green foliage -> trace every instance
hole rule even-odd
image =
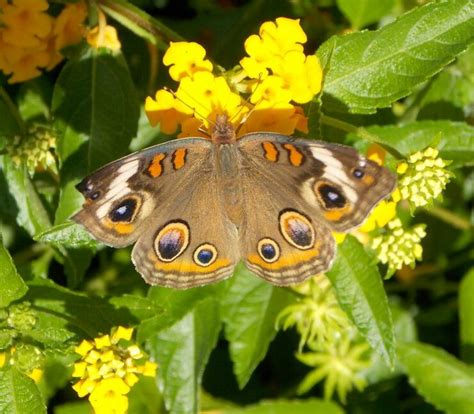
[[[278,413],[312,414],[379,413],[391,404],[394,411],[432,412],[436,409],[458,414],[473,412],[474,315],[473,224],[469,206],[474,199],[474,129],[473,125],[474,73],[474,6],[471,0],[436,0],[424,2],[385,0],[345,0],[272,2],[268,0],[233,1],[228,9],[216,1],[187,1],[179,11],[170,1],[92,1],[106,14],[108,23],[119,27],[122,52],[90,48],[85,42],[67,51],[68,59],[53,71],[46,71],[37,79],[11,86],[0,72],[0,357],[0,413],[90,414],[92,406],[85,400],[78,401],[71,389],[75,349],[80,342],[102,336],[117,326],[136,327],[135,342],[159,365],[156,380],[142,376],[129,395],[129,413],[183,413],[206,412],[263,414]],[[425,223],[427,236],[422,242],[424,260],[413,269],[404,266],[391,280],[383,281],[384,270],[364,241],[387,228],[350,235],[339,245],[335,263],[327,274],[332,286],[329,295],[347,322],[350,347],[360,343],[369,367],[358,373],[368,389],[349,392],[346,399],[323,400],[325,384],[307,386],[308,394],[302,397],[297,392],[310,369],[295,358],[301,333],[295,330],[279,331],[276,321],[281,312],[309,297],[306,291],[270,285],[239,265],[232,278],[213,285],[181,291],[146,284],[130,264],[130,249],[118,253],[93,239],[82,227],[68,220],[85,201],[74,186],[91,171],[126,154],[169,139],[158,127],[151,127],[143,108],[144,99],[171,82],[161,59],[170,41],[200,39],[214,65],[231,69],[244,54],[244,40],[264,22],[281,16],[299,18],[308,38],[307,53],[317,52],[325,73],[321,96],[305,106],[310,132],[308,137],[353,145],[363,153],[376,142],[388,151],[386,163],[393,171],[402,159],[429,146],[436,147],[454,175],[445,192],[429,208],[410,211],[402,201],[396,209],[405,227]],[[31,172],[11,151],[12,144],[29,134],[31,126],[49,127],[57,142],[52,151],[58,170],[39,168]],[[338,361],[334,345],[342,333],[330,329],[326,352],[313,348],[312,360]],[[43,377],[38,383],[28,376],[41,365]],[[97,9],[92,9],[90,23],[97,21]],[[323,310],[325,304],[320,302],[311,311]]]
[[[394,335],[391,314],[379,271],[361,244],[354,237],[349,237],[338,247],[338,255],[335,263],[327,275],[333,285],[341,306],[351,318],[361,333],[372,347],[383,357],[389,366],[393,365],[394,353]]]
[[[377,108],[383,108],[414,91],[416,87],[439,71],[468,46],[473,36],[473,20],[474,6],[470,0],[455,0],[447,2],[434,1],[403,15],[393,22],[373,32],[369,31],[350,34],[345,36],[333,37],[317,51],[327,71],[325,81],[324,94],[328,104],[341,111],[346,110],[357,113],[375,113]]]
[[[470,414],[474,405],[474,396],[472,392],[474,385],[474,376],[472,369],[444,351],[429,345],[415,342],[411,344],[400,344],[398,351],[399,358],[406,371],[411,383],[425,399],[448,414]]]
[[[46,407],[39,391],[33,380],[19,371],[15,367],[11,367],[0,371],[0,404],[3,413],[8,414],[24,413],[27,414],[39,414],[46,413]]]

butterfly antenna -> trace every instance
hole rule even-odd
[[[235,116],[239,115],[241,111],[242,111],[244,106],[247,107],[252,97],[260,86],[261,86],[262,82],[262,74],[260,74],[255,89],[252,91],[244,102],[244,105],[242,105],[241,109],[237,112]],[[236,136],[240,130],[245,123],[253,112],[254,112],[255,108],[255,106],[252,108],[245,114],[240,123],[236,129]]]
[[[173,97],[179,101],[187,107],[192,110],[194,114],[199,116],[202,119],[206,119],[210,124],[214,125],[216,123],[204,116],[199,112],[198,113],[197,109],[186,102],[176,94],[177,93],[170,88],[166,87],[162,88],[174,96]],[[199,130],[207,135],[209,135],[209,134],[200,128],[199,129]],[[187,91],[183,91],[189,96],[190,99],[194,100],[194,98],[190,95],[185,92]]]

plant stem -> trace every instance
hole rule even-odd
[[[0,86],[0,99],[4,101],[16,123],[18,127],[18,133],[22,134],[22,136],[25,132],[25,125],[22,118],[21,117],[16,106],[12,101],[10,97],[4,89],[4,88]]]
[[[371,143],[376,143],[382,147],[396,159],[404,159],[403,155],[393,148],[388,146],[381,141],[377,135],[373,134],[363,127],[358,127],[354,125],[329,116],[321,113],[320,117],[321,123],[330,126],[340,129],[349,133],[353,133],[365,140]]]
[[[129,2],[122,0],[99,0],[100,8],[106,13],[118,21],[139,36],[153,44],[164,50],[168,47],[170,41],[178,41],[183,40],[181,36],[171,30],[166,26]]]
[[[434,206],[426,207],[425,206],[424,210],[433,216],[437,217],[456,228],[462,230],[469,230],[474,227],[468,220],[461,217],[444,208],[438,206]]]

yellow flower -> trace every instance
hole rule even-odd
[[[101,381],[93,390],[90,395],[89,400],[94,409],[95,414],[117,414],[126,413],[128,409],[128,399],[125,395],[130,391],[130,387],[121,378],[116,377],[112,378],[108,378]]]
[[[79,396],[83,397],[89,394],[89,399],[94,408],[96,413],[120,413],[126,411],[128,404],[126,395],[138,380],[140,375],[155,377],[157,365],[146,360],[140,348],[136,345],[130,343],[134,329],[119,326],[108,335],[99,336],[92,341],[84,340],[76,347],[75,352],[81,356],[80,360],[75,363],[72,377],[80,379],[72,386]],[[109,411],[115,408],[119,411]]]
[[[51,30],[53,19],[45,12],[49,6],[47,0],[13,0],[12,2],[5,5],[0,16],[0,23],[3,27],[3,38],[6,43],[22,48],[26,48],[39,47],[42,43],[42,39],[46,38]]]
[[[239,135],[243,135],[247,133],[260,131],[269,132],[275,132],[287,135],[291,135],[294,131],[299,120],[297,116],[295,116],[296,110],[294,106],[288,103],[282,103],[271,105],[263,101],[261,104],[257,105],[251,113],[239,132]]]
[[[284,57],[286,53],[291,51],[302,52],[303,48],[302,43],[305,43],[307,39],[306,35],[299,24],[299,20],[295,20],[286,18],[277,18],[275,23],[270,21],[262,24],[260,28],[259,35],[251,35],[245,42],[245,49],[249,57],[244,58],[239,62],[249,77],[254,78],[265,77],[268,73],[268,69],[273,67],[278,60]]]
[[[271,104],[282,103],[288,103],[291,99],[292,96],[290,91],[288,89],[284,89],[284,80],[280,77],[271,75],[262,80],[262,82],[256,84],[254,89],[250,97],[250,102],[257,104],[261,102],[266,102],[271,105]]]
[[[264,131],[291,135],[296,130],[308,132],[308,121],[302,108],[293,104],[309,102],[320,91],[322,72],[318,59],[314,56],[304,56],[302,43],[306,42],[306,37],[297,20],[279,18],[274,22],[267,22],[261,25],[259,35],[250,36],[245,43],[245,47],[250,57],[241,60],[242,69],[234,69],[216,77],[212,72],[212,64],[205,59],[206,50],[196,43],[180,42],[171,44],[163,59],[164,64],[170,67],[170,76],[180,82],[175,96],[164,90],[156,92],[155,99],[148,97],[145,103],[145,109],[150,122],[153,126],[160,122],[163,132],[174,133],[179,125],[181,129],[178,137],[199,136],[211,136],[211,128],[218,115],[225,114],[236,129],[239,137],[249,132]],[[247,100],[238,92],[251,94]],[[245,62],[249,64],[254,69],[249,69]],[[202,128],[207,129],[207,133],[202,133]]]
[[[195,116],[200,119],[206,127],[209,127],[209,121],[213,122],[219,114],[226,114],[233,123],[237,125],[245,113],[247,109],[242,106],[242,98],[237,94],[232,92],[224,77],[215,77],[211,72],[196,72],[193,78],[186,77],[181,80],[180,85],[176,93],[177,97],[190,107],[194,108]]]
[[[67,4],[56,19],[47,14],[48,2],[44,0],[14,0],[10,3],[5,3],[2,7],[2,12],[0,16],[0,69],[7,75],[12,74],[8,81],[10,83],[22,82],[39,76],[42,69],[50,70],[62,60],[59,50],[68,45],[79,42],[83,29],[82,23],[86,16],[86,7],[82,1],[76,4]]]
[[[156,92],[155,99],[147,96],[145,103],[145,111],[151,125],[155,126],[159,123],[162,132],[166,134],[172,134],[176,132],[178,125],[191,116],[193,111],[178,100],[169,92],[165,90],[159,90]]]
[[[84,25],[84,22],[87,16],[87,8],[84,2],[80,1],[76,3],[68,3],[54,21],[51,40],[51,61],[47,68],[49,70],[58,64],[63,58],[59,52],[65,47],[79,43],[84,35],[86,29]]]
[[[121,44],[118,38],[117,31],[113,26],[107,25],[103,27],[99,25],[91,29],[88,33],[86,38],[89,45],[94,48],[107,48],[111,50],[121,50]]]
[[[277,62],[272,67],[273,73],[281,77],[285,86],[291,93],[291,97],[294,102],[301,103],[307,103],[321,90],[322,78],[322,70],[318,58],[314,55],[306,56],[301,52],[293,51],[285,54],[283,58]]]
[[[397,171],[400,176],[398,184],[402,198],[408,201],[413,208],[424,206],[428,204],[434,199],[438,197],[445,188],[453,174],[444,168],[451,163],[438,157],[439,150],[429,147],[422,152],[420,151],[410,156],[406,162],[403,162],[398,165]]]
[[[422,239],[426,236],[425,228],[425,224],[419,224],[414,226],[410,229],[404,229],[400,220],[397,218],[388,223],[386,233],[376,237],[370,242],[370,247],[375,250],[380,261],[385,264],[388,264],[388,275],[392,274],[397,270],[401,269],[403,265],[414,266],[416,260],[421,260],[422,256],[422,247],[420,243]]]
[[[388,201],[384,200],[379,203],[364,222],[363,225],[359,227],[358,231],[367,233],[372,231],[377,228],[381,228],[387,225],[396,215],[396,209],[397,203],[394,201]]]
[[[171,42],[170,45],[163,58],[163,62],[166,66],[170,66],[169,70],[171,78],[177,82],[186,77],[193,78],[196,73],[204,71],[205,72],[212,72],[213,66],[209,60],[205,59],[206,51],[202,46],[194,42]]]
[[[210,133],[206,134],[202,132],[201,128],[203,125],[202,120],[192,117],[183,121],[181,125],[181,132],[178,136],[178,138],[197,137],[210,138]]]

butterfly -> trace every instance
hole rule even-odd
[[[362,156],[352,147],[264,132],[250,133],[236,140],[235,130],[226,115],[218,115],[212,130],[211,140],[203,138],[185,138],[150,147],[110,163],[83,179],[76,187],[86,198],[82,208],[72,219],[83,226],[98,240],[112,247],[123,247],[135,243],[132,253],[132,262],[147,283],[180,289],[209,284],[229,277],[240,260],[254,273],[273,284],[281,286],[295,284],[329,269],[335,257],[336,247],[332,232],[346,232],[361,224],[376,204],[392,192],[397,181],[389,170]]]

